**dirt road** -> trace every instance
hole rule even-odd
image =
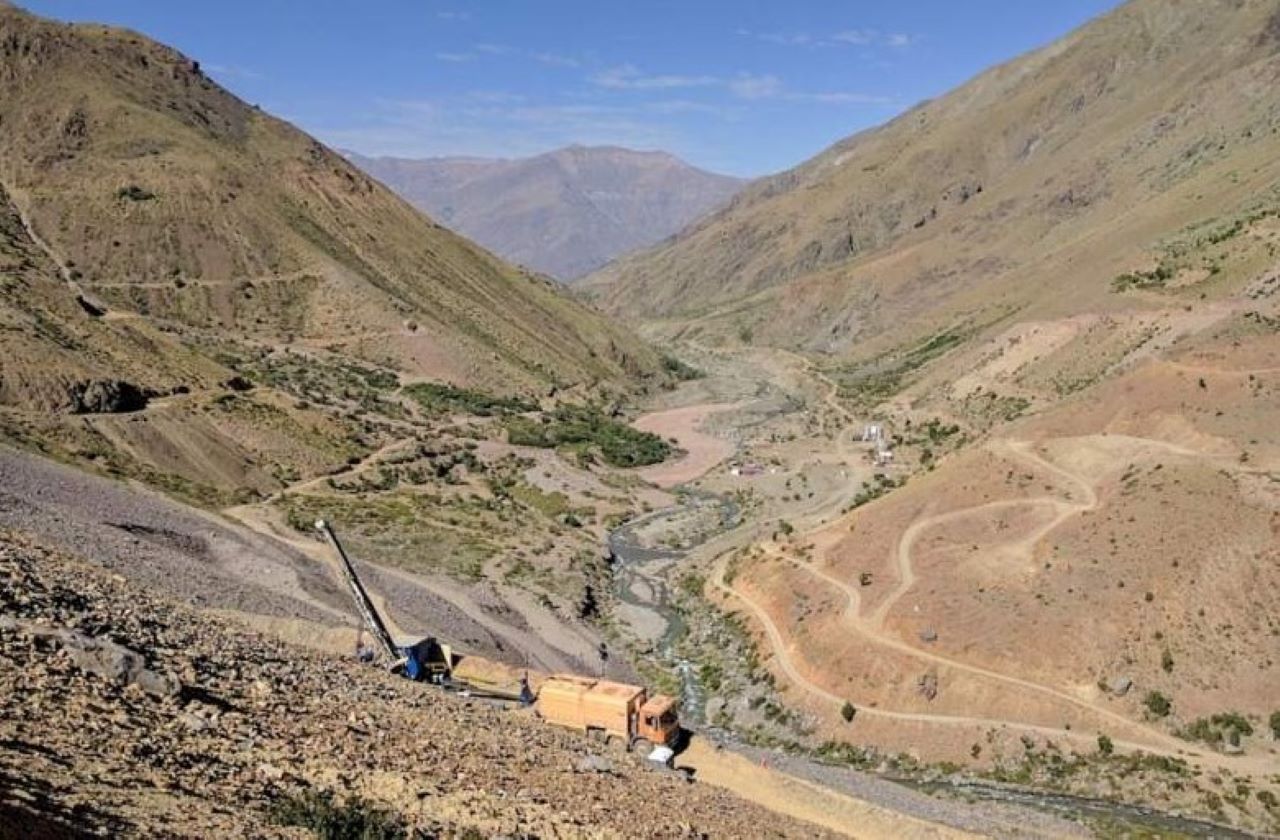
[[[920,536],[932,529],[967,517],[988,515],[993,511],[1026,506],[1049,507],[1054,516],[1028,534],[1012,535],[1002,550],[1029,556],[1042,539],[1070,518],[1098,507],[1098,496],[1088,479],[1049,460],[1024,441],[999,441],[990,445],[997,453],[1042,473],[1049,473],[1072,487],[1063,498],[1059,495],[1001,500],[918,518],[900,535],[895,552],[899,581],[893,592],[869,616],[862,616],[860,594],[855,587],[809,561],[796,558],[775,542],[760,545],[767,552],[839,590],[847,600],[843,618],[847,626],[869,643],[923,661],[1003,684],[1013,690],[1036,694],[1078,709],[1126,737],[1113,738],[1115,744],[1124,748],[1192,758],[1216,766],[1244,769],[1258,763],[1249,757],[1229,757],[1207,752],[1155,728],[1056,688],[922,650],[885,631],[885,620],[890,610],[916,583],[912,550]],[[838,708],[848,699],[825,688],[803,672],[796,659],[802,657],[764,608],[726,581],[728,554],[718,562],[711,582],[717,589],[746,606],[762,627],[779,669],[793,684],[820,701]],[[962,715],[927,714],[860,707],[859,716],[948,725],[1009,728],[1093,747],[1094,734],[1009,719]],[[1158,441],[1134,438],[1131,443],[1189,455],[1199,454]]]
[[[848,837],[870,840],[956,840],[981,836],[898,813],[840,793],[831,789],[772,769],[729,750],[720,750],[703,739],[695,738],[679,759],[679,765],[695,768],[697,781],[722,788],[772,811],[814,824]]]

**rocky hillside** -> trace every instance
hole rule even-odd
[[[334,473],[381,447],[419,416],[398,389],[439,383],[537,400],[549,394],[612,401],[668,381],[661,358],[642,341],[565,295],[555,283],[514,267],[434,223],[336,154],[292,127],[238,100],[203,75],[198,62],[132,32],[97,25],[52,23],[5,4],[0,12],[0,217],[0,426],[4,439],[107,474],[131,477],[203,505],[220,507],[266,496],[294,482]]]
[[[207,837],[212,836],[297,837],[308,827],[318,836],[435,837],[515,836],[820,837],[818,828],[789,821],[704,785],[694,785],[641,768],[635,758],[538,722],[525,713],[445,696],[435,689],[389,676],[376,667],[335,661],[257,636],[155,597],[84,562],[40,548],[12,531],[0,535],[0,834],[39,838],[109,836]],[[330,834],[342,825],[356,834]]]
[[[619,261],[585,282],[609,311],[668,322],[672,330],[840,352],[877,349],[934,332],[959,323],[977,327],[1019,310],[1057,314],[1090,308],[1125,309],[1134,302],[1113,292],[1113,279],[1134,271],[1155,270],[1155,247],[1190,228],[1206,239],[1280,202],[1280,103],[1272,93],[1280,76],[1280,5],[1272,0],[1132,1],[1060,41],[984,73],[946,96],[921,104],[884,126],[846,139],[795,169],[751,185],[726,208],[653,250]],[[1222,264],[1216,272],[1181,284],[1187,298],[1216,298],[1241,288],[1246,275]],[[1170,268],[1200,270],[1200,262]]]
[[[744,184],[741,180],[698,169],[666,153],[635,151],[621,148],[573,146],[525,159],[440,158],[412,159],[347,155],[348,159],[430,215],[509,260],[565,280],[575,279],[630,251],[656,244],[727,201]]]
[[[100,26],[59,24],[7,7],[0,9],[0,119],[8,127],[0,141],[0,208],[8,250],[19,252],[23,270],[90,295],[105,315],[135,314],[175,332],[201,330],[263,342],[344,343],[352,352],[432,377],[486,383],[512,390],[606,380],[620,381],[657,370],[657,359],[644,345],[559,293],[550,283],[510,266],[431,221],[309,136],[235,98],[204,75],[198,62],[132,32]],[[54,329],[13,311],[28,304],[11,290],[3,298],[7,319],[25,321],[24,332]],[[51,314],[62,334],[90,329]],[[26,370],[22,387],[48,390]],[[163,385],[165,371],[158,371],[144,386]]]

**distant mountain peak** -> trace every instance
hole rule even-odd
[[[367,157],[348,152],[346,157],[439,221],[511,260],[565,280],[576,279],[627,252],[655,244],[728,201],[744,185],[742,180],[701,170],[662,150],[637,150],[619,146],[574,144],[525,158],[436,157],[432,158]]]

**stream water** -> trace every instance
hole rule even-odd
[[[677,504],[650,513],[626,523],[610,534],[608,544],[615,561],[615,594],[625,603],[661,621],[663,630],[654,645],[654,653],[663,660],[675,662],[680,678],[681,719],[691,723],[702,723],[706,699],[695,664],[676,656],[674,648],[686,629],[684,619],[675,607],[671,589],[674,584],[674,570],[693,545],[678,549],[645,546],[639,536],[640,530],[665,519],[671,520],[692,516],[704,516],[716,523],[715,527],[701,533],[697,544],[738,526],[741,516],[739,505],[729,497],[696,490],[684,490],[679,495]]]
[[[949,794],[967,798],[1024,805],[1070,818],[1091,817],[1112,821],[1122,826],[1139,827],[1163,837],[1218,838],[1225,840],[1252,840],[1260,836],[1212,823],[1165,813],[1146,807],[1078,796],[1020,789],[969,780],[959,781],[921,781],[909,779],[895,779],[899,784],[933,794]]]

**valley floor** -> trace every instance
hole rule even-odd
[[[1104,691],[1101,676],[1064,679],[1063,670],[1095,667],[1051,654],[1055,639],[1000,617],[1021,609],[1019,589],[1062,560],[1044,544],[1118,505],[1117,472],[1130,482],[1136,466],[1186,478],[1197,464],[1265,493],[1273,466],[1269,450],[1244,462],[1223,438],[1151,433],[1114,423],[1106,433],[1051,417],[944,452],[939,465],[920,462],[921,444],[900,443],[894,465],[874,464],[875,444],[859,440],[868,422],[842,400],[837,382],[804,357],[773,350],[715,351],[694,347],[689,351],[710,374],[663,395],[636,424],[674,439],[682,456],[637,474],[668,492],[632,488],[652,510],[628,534],[645,560],[622,558],[633,598],[607,595],[627,661],[610,664],[615,677],[639,677],[685,694],[689,723],[701,732],[679,760],[706,782],[789,818],[857,837],[1074,836],[1107,825],[1147,825],[1142,814],[1106,802],[1116,798],[1225,822],[1227,813],[1204,805],[1218,789],[1236,804],[1234,818],[1257,830],[1267,824],[1257,802],[1280,781],[1274,749],[1260,732],[1237,753],[1178,736],[1170,723],[1143,713],[1138,697]],[[23,453],[0,448],[0,524],[25,562],[68,570],[62,552],[89,559],[121,585],[140,586],[241,630],[209,629],[210,633],[263,633],[327,657],[348,658],[357,640],[356,623],[322,545],[286,522],[278,502],[373,476],[415,443],[391,440],[326,479],[306,478],[257,503],[202,513],[149,491],[96,477]],[[479,675],[510,681],[521,669],[590,672],[597,638],[589,626],[510,585],[478,589],[454,578],[358,560],[397,636],[439,635],[459,646]],[[1177,369],[1214,382],[1266,382],[1276,366],[1256,360],[1177,361]],[[991,787],[997,802],[937,798],[887,782],[883,776],[920,780],[949,778]],[[591,496],[586,474],[560,467],[556,454],[533,452],[535,467],[524,473],[550,491]],[[999,792],[1007,782],[1090,797],[1093,811],[1038,810]],[[975,586],[956,571],[980,575],[978,590],[1006,588],[1000,605],[949,600],[946,593]],[[1170,818],[1163,824],[1193,835],[1223,833],[1207,823]],[[1019,643],[1049,659],[1017,661]],[[1248,682],[1233,685],[1241,700],[1252,697]],[[993,648],[992,626],[1010,637]],[[1140,375],[1163,375],[1154,361]]]

